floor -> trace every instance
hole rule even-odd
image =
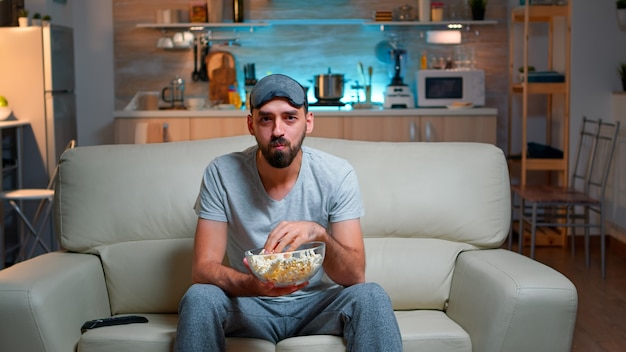
[[[600,264],[600,250],[599,241],[592,241],[591,252],[591,266],[586,268],[582,237],[576,246],[576,253],[572,256],[570,248],[554,247],[540,247],[536,249],[535,259],[553,268],[562,273],[572,281],[578,290],[579,304],[572,351],[579,352],[609,352],[626,351],[626,245],[615,241],[609,243],[607,251],[607,272],[606,279],[601,279]],[[527,247],[524,253],[528,255],[529,251]]]

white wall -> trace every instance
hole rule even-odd
[[[112,144],[114,139],[113,126],[114,95],[113,72],[114,68],[113,51],[112,0],[66,0],[65,4],[56,2],[52,0],[25,0],[25,6],[31,15],[38,11],[41,15],[51,15],[53,23],[74,28],[76,88],[77,104],[77,141],[79,145]]]
[[[29,12],[29,16],[31,16],[38,11],[42,16],[47,15],[51,16],[52,22],[56,24],[73,27],[73,8],[71,5],[74,0],[67,0],[67,3],[58,3],[51,0],[25,0],[25,7]]]
[[[74,10],[77,15],[74,19],[75,37],[76,48],[75,53],[77,84],[77,139],[79,145],[88,145],[111,144],[114,140],[113,118],[114,102],[114,74],[112,10],[112,0],[80,0],[74,2]]]
[[[575,150],[582,116],[610,120],[614,119],[611,107],[613,92],[622,90],[617,68],[618,64],[626,61],[626,29],[620,29],[616,15],[615,0],[573,0],[572,43],[571,125],[570,133],[571,151]],[[621,237],[625,242],[624,233],[626,226],[626,195],[626,147],[625,137],[626,126],[621,126],[622,132],[614,158],[612,171],[607,190],[607,219],[622,229],[613,229],[608,232],[612,235]]]

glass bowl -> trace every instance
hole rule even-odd
[[[324,260],[325,252],[325,242],[311,242],[302,245],[297,250],[279,253],[272,253],[264,254],[264,248],[251,249],[245,252],[248,264],[253,274],[260,280],[264,282],[271,282],[277,287],[282,287],[298,285],[311,279],[320,269]]]

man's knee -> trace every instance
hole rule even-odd
[[[195,307],[200,306],[204,307],[211,306],[224,298],[226,294],[218,287],[213,285],[207,284],[194,284],[190,286],[182,298],[180,302],[180,306],[181,310],[184,306],[188,306]]]

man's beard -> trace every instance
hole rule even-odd
[[[304,132],[298,142],[293,145],[287,140],[282,137],[274,138],[266,146],[259,144],[259,147],[264,157],[272,167],[279,168],[284,168],[289,166],[296,157],[301,149],[301,146],[307,132]],[[286,148],[283,150],[275,150],[272,148],[276,145],[281,145]]]

